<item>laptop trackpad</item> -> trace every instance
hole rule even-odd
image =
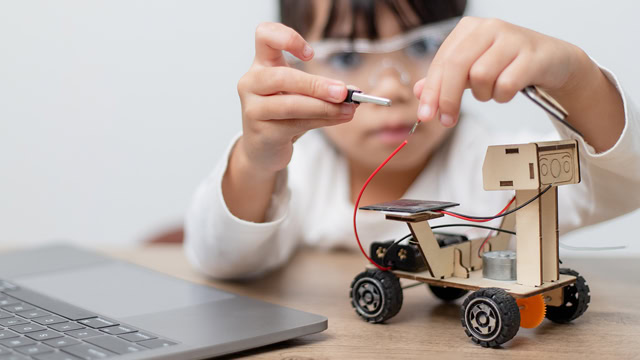
[[[208,287],[197,285],[133,265],[121,262],[109,262],[98,265],[53,272],[48,274],[38,274],[13,278],[12,282],[88,310],[118,318],[161,312],[173,309],[191,306],[234,297],[234,295]]]

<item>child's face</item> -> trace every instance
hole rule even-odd
[[[376,167],[406,138],[416,119],[418,100],[413,93],[413,86],[426,72],[429,62],[425,61],[420,64],[421,70],[407,72],[419,78],[406,79],[401,69],[415,68],[416,64],[402,64],[403,58],[392,55],[379,54],[380,64],[374,73],[350,74],[341,80],[358,87],[366,93],[391,99],[393,103],[390,108],[368,104],[359,105],[353,120],[347,123],[322,129],[340,151],[351,161],[365,167]],[[402,154],[386,166],[396,170],[410,170],[424,165],[432,154],[452,130],[444,127],[437,121],[430,121],[419,125]],[[381,40],[402,34],[402,29],[396,18],[387,7],[382,6],[377,12],[377,27]],[[310,42],[323,40],[322,33],[329,14],[330,1],[315,1],[315,18],[311,30],[305,37]],[[350,33],[352,17],[348,13],[339,15],[336,29],[344,29],[345,35]],[[311,63],[306,70],[328,77],[335,77],[335,74],[320,73]],[[349,79],[361,79],[362,83],[349,83]],[[359,34],[356,21],[356,38],[365,37]],[[368,81],[375,75],[375,81]],[[387,66],[389,63],[398,65]],[[350,11],[347,6],[344,11]]]

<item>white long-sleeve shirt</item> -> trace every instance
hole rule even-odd
[[[254,223],[239,219],[228,210],[222,192],[222,180],[235,139],[213,171],[198,188],[186,217],[185,232],[185,250],[188,258],[199,271],[216,278],[238,278],[255,276],[284,264],[296,248],[302,244],[324,248],[357,248],[352,226],[353,204],[350,200],[347,161],[317,129],[305,135],[295,143],[293,157],[287,168],[279,173],[265,223]],[[557,132],[541,136],[523,133],[501,133],[485,128],[468,115],[459,123],[451,137],[446,141],[407,191],[402,198],[450,201],[462,204],[454,211],[477,215],[491,215],[502,209],[514,194],[509,191],[483,191],[481,170],[487,146],[559,139],[577,139],[579,143],[582,183],[558,188],[560,233],[604,221],[640,208],[640,115],[625,94],[614,75],[603,69],[610,81],[615,84],[623,99],[625,118],[624,130],[615,145],[604,153],[598,153],[580,137],[562,125],[554,122]],[[409,233],[404,224],[384,220],[382,214],[371,212],[358,212],[358,231],[365,250],[374,241],[396,239]],[[448,232],[464,233],[471,237],[486,235],[486,230],[459,228],[448,228]],[[429,221],[431,225],[464,222],[447,217]],[[488,224],[498,227],[499,221]]]

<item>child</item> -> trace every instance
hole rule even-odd
[[[186,220],[186,252],[191,262],[203,273],[219,278],[252,277],[284,264],[298,245],[356,248],[351,221],[354,201],[365,179],[407,136],[417,117],[421,122],[405,147],[369,185],[360,205],[405,198],[454,201],[462,205],[455,210],[465,213],[482,215],[496,213],[514,194],[483,191],[481,168],[487,145],[576,138],[580,146],[582,183],[559,189],[560,228],[562,233],[619,216],[640,207],[640,132],[638,116],[611,73],[598,67],[585,53],[573,45],[496,19],[458,18],[463,13],[465,2],[448,0],[324,1],[281,0],[282,23],[262,23],[256,30],[256,53],[254,63],[237,85],[242,105],[243,134],[234,139],[224,157],[197,191]],[[582,136],[555,122],[558,132],[550,135],[500,133],[483,127],[468,114],[460,121],[460,101],[464,88],[470,88],[477,100],[507,102],[522,88],[533,84],[547,91],[569,111],[569,121]],[[357,219],[365,249],[370,242],[398,238],[407,232],[405,226],[384,221],[379,214],[362,212]],[[366,93],[392,99],[391,108],[369,105],[342,104],[348,92],[345,83],[359,87]],[[282,52],[288,52],[300,60],[296,68],[290,67]],[[456,222],[450,218],[440,218],[432,224]],[[541,111],[532,104],[531,111]]]

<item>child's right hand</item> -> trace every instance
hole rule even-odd
[[[244,159],[256,171],[260,171],[264,174],[274,173],[285,168],[291,159],[294,142],[308,130],[325,126],[331,126],[346,122],[352,119],[357,105],[342,103],[347,95],[347,88],[342,82],[306,73],[288,66],[282,52],[287,51],[303,61],[307,61],[313,58],[313,50],[299,34],[290,28],[278,23],[264,23],[257,26],[255,38],[255,59],[249,70],[239,81],[237,87],[242,106],[243,135],[233,152],[241,152]]]

